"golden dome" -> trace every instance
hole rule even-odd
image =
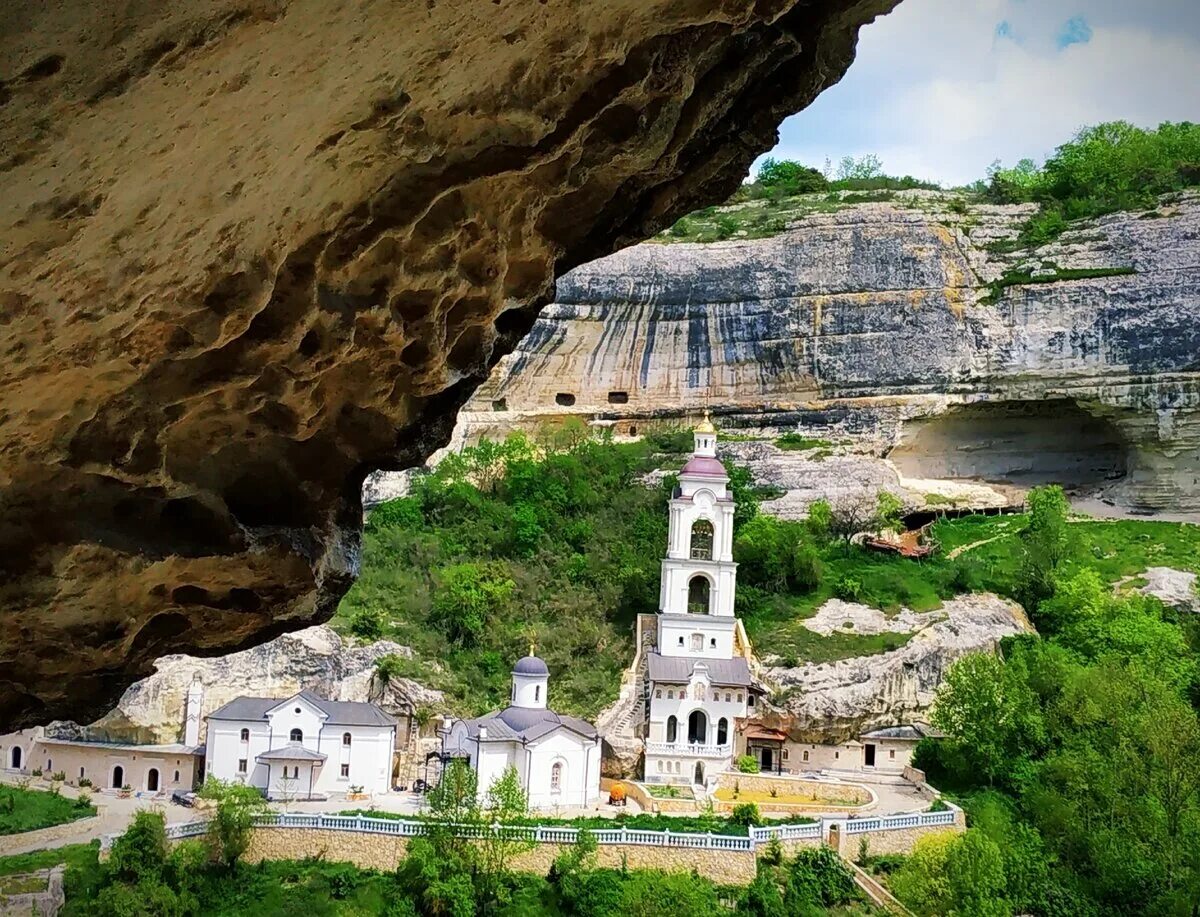
[[[694,433],[715,434],[716,430],[710,419],[708,411],[706,409],[703,420],[694,428]]]

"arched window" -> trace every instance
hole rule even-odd
[[[726,744],[728,740],[728,722],[726,718],[722,717],[718,722],[717,733],[717,744],[722,745]]]
[[[535,685],[535,702],[540,702],[540,685]]]
[[[111,785],[113,789],[121,789],[124,785],[124,774],[123,767],[119,765],[113,767]]]
[[[563,763],[557,761],[552,765],[551,772],[551,793],[560,793],[562,789],[562,785]]]
[[[79,770],[79,778],[82,779],[85,777],[85,768],[81,766]]]
[[[297,743],[301,743],[303,740],[303,733],[301,729],[297,728],[293,728],[290,732],[290,742]]]
[[[342,746],[349,747],[352,743],[352,738],[351,733],[347,732],[342,735]]]
[[[180,778],[180,773],[178,770],[174,770],[173,782],[177,784]]]
[[[690,543],[690,559],[711,560],[713,556],[713,549],[714,531],[712,523],[704,519],[700,519],[692,524]]]
[[[706,614],[710,613],[711,584],[707,577],[702,575],[692,577],[688,585],[688,609],[689,613]]]
[[[148,792],[157,792],[159,789],[159,771],[155,768],[151,768],[147,773],[147,777],[146,788]]]
[[[668,716],[666,731],[666,742],[672,744],[676,742],[677,738],[677,719],[674,715]]]
[[[248,742],[249,738],[249,728],[242,728],[240,735],[240,740],[243,742]]]
[[[674,699],[674,689],[669,689],[667,693],[667,699]],[[14,749],[14,751],[19,751],[18,749]]]
[[[708,731],[707,718],[704,712],[699,710],[695,710],[689,715],[688,722],[688,744],[707,744],[708,738]]]

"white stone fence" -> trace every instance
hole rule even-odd
[[[747,836],[634,829],[623,827],[611,829],[582,829],[563,826],[469,825],[455,826],[456,835],[466,838],[483,838],[501,831],[506,838],[542,843],[566,845],[575,843],[581,829],[592,834],[599,845],[622,845],[709,849],[752,852],[773,839],[781,841],[807,840],[816,841],[828,840],[831,829],[835,827],[847,835],[885,831],[954,826],[959,809],[952,806],[946,810],[867,818],[824,817],[811,823],[751,827]],[[321,814],[272,813],[254,818],[255,827],[333,830],[417,838],[428,833],[430,822],[409,820]],[[169,839],[183,839],[201,836],[207,832],[207,822],[197,821],[167,826],[166,832]],[[113,836],[104,838],[103,847],[110,847]]]

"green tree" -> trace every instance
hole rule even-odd
[[[831,539],[833,527],[833,512],[831,504],[827,500],[821,499],[810,504],[806,521],[806,526],[814,538],[821,542],[826,542]]]
[[[461,645],[470,646],[477,643],[489,622],[511,598],[515,586],[499,566],[463,563],[443,569],[433,601],[433,611],[450,640]]]
[[[1022,534],[1023,548],[1020,595],[1021,600],[1030,611],[1036,611],[1041,602],[1053,594],[1055,581],[1060,566],[1070,551],[1070,538],[1067,521],[1069,505],[1061,486],[1052,485],[1032,489],[1027,498],[1030,514],[1030,522]]]
[[[197,795],[215,804],[213,811],[208,821],[207,841],[212,859],[229,868],[235,866],[248,847],[255,818],[267,812],[268,808],[266,800],[257,788],[236,782],[228,782],[209,776]]]
[[[937,692],[932,713],[933,724],[947,733],[947,742],[967,763],[969,767],[993,784],[1011,771],[1017,762],[1032,755],[1044,743],[1044,730],[1040,710],[1019,666],[1007,666],[995,655],[988,653],[973,653],[960,658],[950,668]]]
[[[477,876],[480,897],[489,909],[503,905],[508,899],[509,888],[505,883],[513,857],[536,846],[533,841],[525,838],[520,824],[528,816],[528,799],[515,766],[509,765],[487,790],[482,814],[489,828],[479,845]]]

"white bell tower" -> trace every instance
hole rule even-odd
[[[728,476],[722,463],[716,457],[716,431],[706,412],[704,420],[694,429],[694,453],[679,474],[679,485],[669,503],[670,527],[667,556],[662,563],[658,648],[661,655],[730,659],[734,650],[736,566],[732,556],[734,503],[728,487]]]

